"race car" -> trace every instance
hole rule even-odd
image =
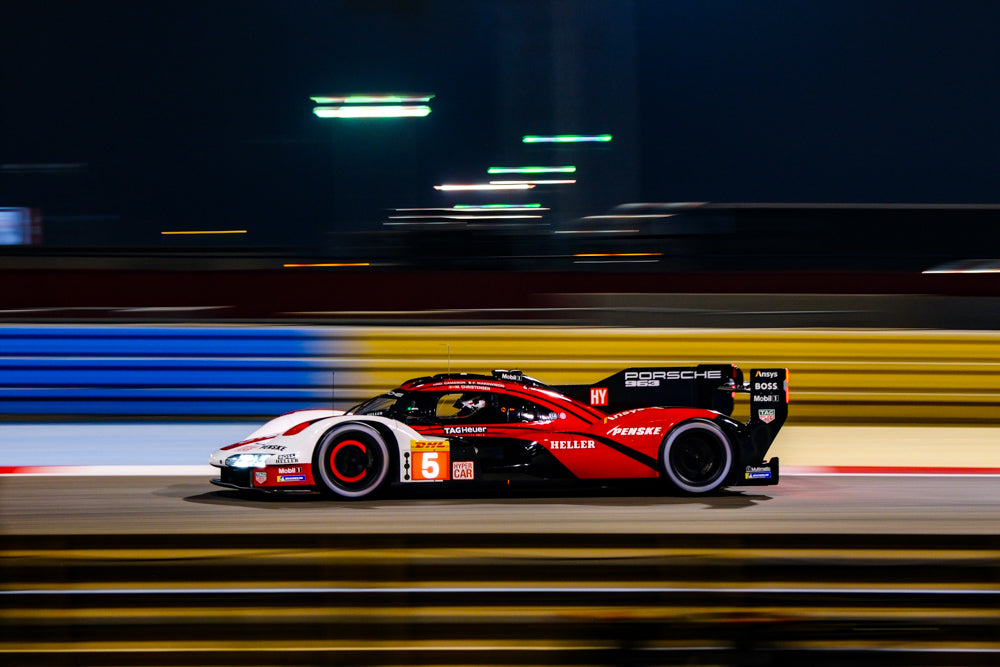
[[[705,364],[692,367],[630,367],[591,385],[548,386],[516,370],[497,370],[489,374],[448,373],[408,380],[395,389],[344,411],[307,409],[274,418],[244,440],[213,452],[209,462],[222,472],[212,483],[227,488],[273,492],[316,491],[351,499],[366,498],[390,485],[575,480],[662,480],[670,489],[689,494],[707,494],[731,485],[771,485],[779,482],[779,460],[764,458],[788,414],[788,370],[783,368],[753,369],[747,382],[737,365]],[[735,392],[750,393],[750,418],[745,424],[732,418]]]

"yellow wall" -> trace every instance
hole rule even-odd
[[[454,372],[487,372],[496,368],[516,368],[548,384],[591,383],[631,365],[691,365],[699,363],[737,363],[746,373],[751,367],[788,366],[792,394],[789,424],[1000,424],[1000,332],[829,330],[705,330],[578,328],[408,327],[360,327],[340,329],[337,334],[352,354],[339,365],[338,386],[344,390],[340,397],[361,399],[394,387],[407,378],[443,372],[449,368]],[[737,417],[747,410],[745,401],[737,406]]]

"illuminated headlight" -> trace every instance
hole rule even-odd
[[[244,453],[228,457],[225,461],[226,466],[238,468],[265,468],[265,461],[272,455],[267,453],[248,454]]]

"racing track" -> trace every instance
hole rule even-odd
[[[603,488],[533,492],[501,487],[488,492],[450,493],[427,487],[364,502],[326,501],[313,496],[249,499],[195,477],[0,476],[4,540],[0,552],[0,663],[25,665],[431,665],[715,664],[720,665],[993,665],[1000,659],[1000,485],[996,476],[838,476],[787,476],[780,485],[694,498]]]
[[[4,534],[288,533],[383,533],[420,532],[534,534],[553,532],[592,533],[685,533],[1000,534],[1000,479],[996,476],[849,476],[803,476],[784,476],[779,486],[736,489],[708,498],[662,495],[654,488],[640,496],[626,488],[592,487],[550,490],[494,488],[489,490],[447,493],[437,488],[405,489],[378,500],[351,502],[328,500],[314,495],[290,497],[248,497],[209,485],[207,477],[148,477],[0,476],[0,499]]]

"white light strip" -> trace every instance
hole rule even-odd
[[[533,180],[491,180],[489,184],[500,185],[512,185],[517,184],[540,185],[551,185],[574,184],[576,183],[576,179],[563,179]]]
[[[435,185],[434,189],[442,191],[457,191],[480,190],[524,190],[534,188],[533,184],[522,182],[517,183],[501,184],[487,183],[489,184],[451,184]]]
[[[335,107],[316,107],[313,111],[316,116],[322,118],[377,118],[400,117],[425,117],[431,112],[430,106],[422,105],[409,106],[395,105],[375,106],[371,105],[348,105]]]

